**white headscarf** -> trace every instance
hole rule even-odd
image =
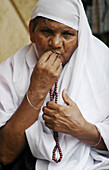
[[[81,111],[86,119],[91,122],[99,122],[105,119],[109,114],[109,77],[108,72],[109,74],[109,50],[107,46],[106,46],[100,41],[93,36],[91,32],[81,0],[39,0],[33,12],[31,19],[33,19],[38,16],[42,16],[62,23],[75,29],[78,30],[78,46],[74,53],[73,53],[71,58],[64,68],[62,72],[58,82],[59,88],[59,103],[64,104],[62,97],[62,89],[66,88],[70,97],[77,103]]]
[[[79,24],[79,13],[77,3],[73,2],[73,6],[72,3],[72,1],[69,1],[69,2],[66,0],[67,1],[59,0],[60,1],[56,0],[52,1],[49,0],[45,2],[44,0],[39,0],[35,8],[34,9],[31,19],[33,19],[37,16],[40,16],[52,19],[53,20],[57,21],[75,29],[78,30]]]

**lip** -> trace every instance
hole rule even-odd
[[[57,58],[60,58],[61,62],[62,64],[64,59],[64,58],[63,54],[60,53],[55,51],[51,51],[56,54],[57,54]]]
[[[56,51],[51,51],[54,53],[58,55],[63,56],[63,54]]]

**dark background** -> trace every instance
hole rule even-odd
[[[83,2],[83,3],[90,26],[94,35],[100,39],[109,47],[109,0],[82,0]]]

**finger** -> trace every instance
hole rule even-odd
[[[56,57],[56,59],[53,64],[54,67],[57,71],[59,68],[62,64],[60,58]]]
[[[46,61],[47,65],[53,65],[57,57],[58,56],[54,53],[52,53],[48,59]]]
[[[60,63],[60,65],[57,70],[57,72],[56,70],[57,75],[61,75],[60,74],[62,70],[62,63]]]
[[[51,117],[50,117],[44,113],[42,116],[43,120],[47,122],[51,122]]]
[[[44,116],[45,115],[49,115],[47,116],[52,117],[53,114],[53,110],[50,109],[45,106],[46,107],[43,107]]]
[[[46,62],[52,53],[52,51],[48,51],[42,55],[39,59],[38,61],[39,63],[43,63]]]
[[[66,104],[71,106],[73,102],[69,96],[67,94],[67,90],[65,88],[62,93],[62,97],[64,101]]]
[[[47,108],[54,110],[58,110],[57,109],[60,105],[52,101],[48,101],[46,104]]]

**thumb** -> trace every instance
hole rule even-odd
[[[65,88],[62,92],[62,97],[64,101],[67,105],[72,105],[72,101],[70,97],[68,96],[67,91]]]

